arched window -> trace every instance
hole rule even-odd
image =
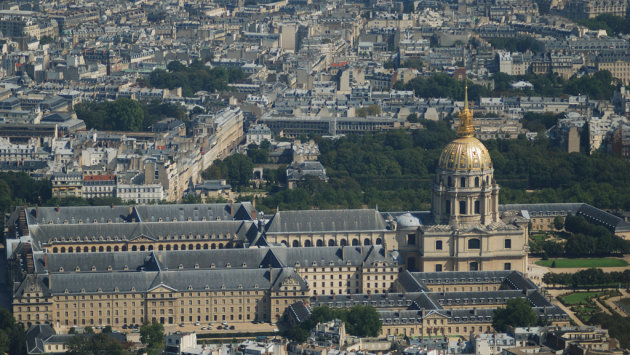
[[[328,246],[335,246],[335,241],[332,239],[328,241]]]
[[[173,250],[177,251],[179,248],[177,244],[173,245]]]
[[[466,178],[464,177],[463,176],[460,180],[460,186],[463,187],[461,188],[466,187]]]
[[[148,251],[152,251],[153,249],[153,245],[149,245],[147,249]]]
[[[512,246],[511,239],[505,239],[505,244],[504,242],[505,248],[506,249],[510,249]]]
[[[355,238],[352,240],[352,246],[358,246],[359,244],[359,240]]]
[[[365,238],[364,241],[364,245],[371,245],[371,240],[369,238]]]
[[[223,243],[219,243],[218,246],[219,249],[223,249],[224,245],[223,247]]]
[[[159,251],[161,251],[165,248],[164,247],[163,245],[159,245],[158,248]]]
[[[480,240],[476,238],[474,238],[468,240],[468,249],[480,249]]]
[[[443,242],[441,240],[437,240],[439,241],[436,241],[436,250],[442,250],[443,248]]]
[[[58,248],[56,247],[53,248],[53,253],[58,253]]]
[[[324,245],[322,240],[317,240],[316,242],[316,246],[319,247],[323,246]]]
[[[73,247],[69,247],[68,250],[69,253],[72,253],[73,251]]]
[[[480,214],[480,200],[479,202],[478,200],[474,202],[474,213],[476,214]]]
[[[381,238],[377,238],[376,241],[375,245],[376,243],[376,245],[380,245],[382,244],[382,240]]]
[[[342,247],[347,245],[347,243],[346,239],[341,239],[340,242],[340,246],[342,246]]]
[[[472,271],[477,271],[479,270],[479,266],[477,262],[471,262],[469,265],[469,270]]]
[[[96,252],[96,248],[94,245],[91,249],[92,252]]]
[[[459,201],[459,212],[460,214],[465,215],[467,213],[466,210],[466,201]]]
[[[214,243],[211,244],[211,249],[216,249],[216,244]]]
[[[448,187],[452,187],[452,178],[449,176],[447,179],[447,185]]]
[[[114,246],[114,251],[117,252],[119,251],[119,247],[118,246]]]
[[[103,252],[104,251],[104,247],[102,246],[99,247],[99,252]]]
[[[170,251],[171,250],[171,246],[172,245],[168,244],[165,246],[165,250]]]
[[[206,250],[210,247],[209,246],[208,243],[204,243],[203,245],[203,249]]]
[[[304,245],[306,247],[311,247],[311,241],[309,240],[305,240]]]
[[[196,249],[199,250],[201,249],[201,244],[196,244]]]
[[[295,239],[292,243],[292,247],[299,247],[299,242],[296,240]]]
[[[106,250],[107,252],[111,252],[111,246],[107,246]]]
[[[475,182],[475,187],[479,187],[479,181],[480,183],[479,177],[475,177],[474,184]]]
[[[134,245],[134,247],[133,245],[131,250],[133,251],[137,251],[137,246]]]
[[[288,244],[286,240],[282,240],[281,243],[282,244],[285,246],[288,246]]]
[[[83,250],[84,252],[88,252],[88,250],[89,250],[87,246],[84,246]]]
[[[145,251],[145,245],[141,245],[140,247],[140,251]]]

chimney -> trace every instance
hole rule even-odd
[[[273,269],[271,264],[269,264],[269,275],[270,283],[274,282],[273,281]]]
[[[230,203],[230,214],[233,218],[234,214],[234,203],[233,199]]]
[[[114,204],[112,202],[111,206],[112,210],[114,208]]]
[[[56,210],[57,213],[59,213],[60,209],[60,207],[61,206],[57,205]]]
[[[475,306],[473,309],[473,315],[477,315],[478,314],[477,309]]]
[[[38,219],[39,217],[38,209],[38,205],[36,203],[35,210],[35,218]]]
[[[257,212],[254,208],[252,211],[252,219],[255,220],[257,215]]]
[[[47,253],[45,253],[44,256],[44,265],[46,269],[47,267]]]

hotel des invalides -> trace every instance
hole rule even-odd
[[[576,213],[582,207],[571,204],[499,206],[499,187],[494,180],[492,162],[488,150],[474,135],[472,112],[466,103],[460,115],[459,136],[443,149],[435,176],[431,211],[409,212],[384,212],[373,209],[278,211],[272,216],[262,216],[251,203],[82,207],[20,207],[6,219],[7,248],[13,292],[13,310],[16,321],[27,327],[45,322],[62,334],[74,326],[109,326],[123,331],[156,319],[172,332],[180,325],[190,326],[227,323],[239,330],[247,323],[250,331],[255,324],[302,321],[315,306],[350,307],[357,304],[374,306],[380,313],[383,324],[381,335],[470,335],[492,331],[492,311],[513,298],[527,298],[534,310],[551,324],[569,325],[568,315],[550,303],[526,277],[528,224],[535,218],[551,218],[558,213]]]

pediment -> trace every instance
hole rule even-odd
[[[130,242],[142,243],[143,242],[153,242],[156,240],[154,239],[149,237],[143,234],[142,234],[131,239]]]
[[[171,287],[164,284],[161,284],[148,291],[151,293],[155,293],[170,292],[177,291],[177,290]]]

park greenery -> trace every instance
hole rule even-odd
[[[492,325],[495,330],[501,332],[505,332],[508,327],[526,327],[538,324],[538,316],[532,308],[529,302],[526,298],[515,298],[509,299],[505,308],[497,308],[494,312],[492,321]]]
[[[615,36],[619,34],[626,34],[630,33],[630,21],[628,19],[610,14],[601,14],[593,18],[587,19],[583,19],[576,21],[580,24],[592,30],[598,30],[602,29],[606,31],[609,36]]]
[[[269,186],[269,196],[257,201],[259,207],[267,213],[279,206],[283,209],[318,208],[358,208],[378,205],[381,210],[417,210],[429,208],[432,181],[441,149],[456,136],[445,122],[422,121],[426,129],[411,132],[401,131],[391,131],[371,134],[351,135],[335,140],[316,139],[321,151],[320,160],[326,169],[330,182],[325,183],[317,179],[306,179],[293,190],[288,190],[276,185]],[[502,188],[500,197],[502,203],[584,202],[601,208],[630,209],[630,167],[624,160],[597,152],[591,156],[575,153],[568,154],[546,138],[542,137],[532,141],[524,139],[510,140],[495,140],[485,142],[492,156],[496,179]],[[595,254],[600,254],[617,241],[599,228],[593,236],[602,236],[606,242],[592,249]],[[568,256],[589,255],[581,251],[586,239],[580,236],[573,242],[569,243]],[[564,247],[548,241],[551,248],[550,258],[564,255]],[[205,176],[208,178],[228,178],[228,171]],[[273,175],[279,184],[284,171],[279,170]],[[222,170],[225,164],[218,163],[214,169]],[[250,166],[243,158],[240,163]],[[239,167],[236,176],[243,170]],[[610,252],[621,249],[611,248]]]
[[[562,286],[576,288],[584,288],[588,289],[608,287],[626,286],[626,287],[630,286],[630,270],[607,272],[605,272],[601,269],[590,268],[573,273],[546,273],[543,277],[543,282],[549,285],[556,286]]]
[[[581,268],[585,267],[589,268],[606,267],[623,267],[629,265],[626,261],[622,259],[612,258],[602,258],[592,257],[590,258],[579,258],[557,259],[552,259],[542,260],[536,261],[536,265],[547,267],[560,268]]]
[[[130,355],[134,354],[129,348],[131,344],[127,343],[123,344],[111,336],[111,333],[105,332],[94,334],[94,331],[90,327],[86,327],[84,334],[77,334],[69,338],[67,345],[68,349],[67,354],[72,355],[99,355],[103,354],[112,355]]]
[[[167,66],[167,70],[159,69],[154,70],[149,76],[148,81],[143,82],[144,85],[157,88],[170,89],[181,87],[183,96],[192,96],[197,92],[202,90],[210,92],[224,91],[229,89],[228,84],[242,81],[246,76],[244,72],[238,68],[231,68],[227,69],[220,67],[210,68],[200,61],[195,60],[188,67],[177,61],[170,62]]]
[[[565,113],[556,114],[550,113],[525,112],[522,120],[523,128],[528,129],[529,131],[542,133],[555,125],[558,121],[558,119],[563,117]]]
[[[254,165],[251,158],[246,155],[240,154],[233,154],[222,160],[215,160],[209,168],[202,172],[202,177],[205,179],[225,179],[232,187],[239,188],[248,186],[253,173],[253,169]]]
[[[565,256],[573,259],[561,260],[543,260],[536,263],[543,266],[556,267],[592,267],[623,266],[628,265],[621,259],[575,259],[579,257],[597,257],[624,254],[630,252],[630,242],[614,235],[611,231],[600,225],[591,224],[582,216],[568,215],[565,219],[564,232],[557,233],[561,238],[546,240],[542,238],[532,238],[530,245],[531,253],[542,255],[543,259],[560,257]]]
[[[163,103],[159,100],[145,101],[138,101],[126,98],[119,98],[113,101],[104,101],[98,102],[92,101],[82,102],[75,106],[75,111],[78,118],[84,121],[88,129],[123,131],[132,131],[137,132],[150,130],[152,124],[166,118],[176,118],[184,122],[188,122],[188,117],[184,108],[180,105],[168,103]]]
[[[19,355],[26,354],[25,341],[25,335],[21,326],[16,323],[12,314],[6,309],[0,307],[0,354],[12,354]]]
[[[510,52],[523,52],[530,51],[535,53],[539,53],[544,51],[544,47],[543,43],[533,38],[528,36],[513,38],[487,38],[486,40],[491,44],[493,48],[503,50]]]
[[[320,322],[327,322],[336,319],[341,319],[344,323],[348,334],[361,337],[377,337],[383,325],[375,308],[371,306],[356,305],[349,309],[332,308],[325,306],[316,307],[312,309],[311,315],[308,319],[296,326],[284,331],[283,335],[293,341],[301,343],[306,341],[312,329]]]
[[[599,71],[592,74],[576,75],[568,79],[564,79],[556,74],[536,74],[529,72],[524,75],[513,76],[499,72],[493,74],[494,87],[492,90],[486,86],[468,82],[468,94],[470,100],[477,100],[481,97],[528,96],[541,96],[564,97],[568,95],[586,95],[592,99],[603,100],[610,100],[619,83],[608,71]],[[412,90],[418,98],[448,98],[460,101],[464,99],[464,92],[465,82],[457,80],[451,76],[443,73],[437,73],[427,76],[417,77],[405,83],[399,81],[394,84],[394,89],[401,90]],[[527,81],[533,85],[533,89],[515,89],[510,85],[517,81]]]
[[[151,323],[146,323],[141,326],[140,331],[140,339],[142,343],[146,346],[146,351],[148,355],[158,355],[163,353],[164,347],[164,328],[162,324],[158,322],[154,319]]]
[[[617,79],[614,79],[609,71],[598,71],[592,74],[575,75],[568,79],[564,79],[558,75],[553,73],[545,74],[536,74],[529,72],[524,75],[512,76],[502,73],[493,74],[494,90],[486,95],[489,96],[542,96],[563,97],[569,95],[585,95],[592,99],[603,100],[608,100],[612,98],[614,92],[619,84]],[[512,89],[511,84],[516,81],[525,81],[533,84],[533,89]]]
[[[625,349],[630,348],[630,317],[623,317],[616,313],[610,315],[603,312],[599,312],[590,317],[589,324],[601,326],[603,328],[608,330],[610,336],[620,341],[620,347]]]

